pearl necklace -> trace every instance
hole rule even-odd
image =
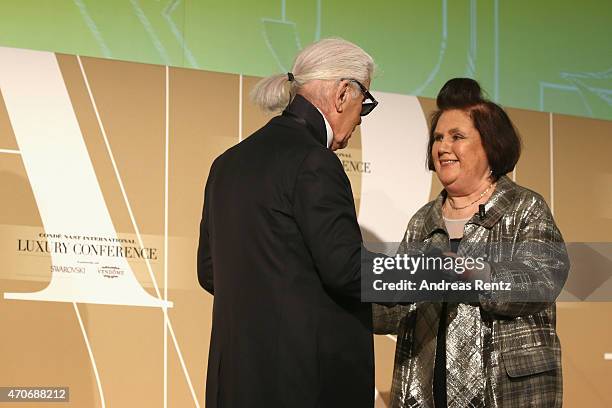
[[[454,210],[461,210],[467,208],[471,206],[479,201],[486,195],[493,185],[493,183],[490,183],[486,190],[482,192],[478,198],[466,206],[456,207],[450,199],[448,200],[447,201]]]

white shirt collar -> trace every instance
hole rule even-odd
[[[327,148],[330,148],[332,140],[333,140],[333,132],[329,123],[322,111],[318,108],[316,108],[322,116],[324,120],[326,128],[327,141],[326,144]]]

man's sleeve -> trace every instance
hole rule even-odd
[[[361,264],[361,234],[357,220],[350,183],[339,160],[329,149],[314,149],[307,156],[302,163],[297,176],[293,197],[295,219],[310,252],[322,282],[330,291],[355,298],[360,298],[361,294],[360,274]]]
[[[197,254],[197,268],[198,280],[201,286],[208,292],[214,295],[213,273],[209,231],[210,193],[212,182],[214,162],[205,187],[204,203],[200,228],[199,244]]]

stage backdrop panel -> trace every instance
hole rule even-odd
[[[213,159],[266,123],[273,116],[258,110],[248,97],[259,77],[0,47],[0,178],[4,200],[0,201],[0,324],[5,328],[0,353],[4,368],[0,372],[0,385],[70,386],[70,403],[56,406],[203,406],[213,298],[199,287],[196,274],[196,254],[204,186]],[[437,178],[425,168],[428,120],[436,105],[433,99],[376,91],[380,104],[355,132],[348,148],[337,153],[352,184],[356,207],[366,242],[400,242],[411,215],[442,190]],[[508,110],[524,140],[524,153],[512,178],[545,196],[567,241],[610,241],[612,164],[605,158],[612,122],[514,109]],[[603,355],[612,351],[611,332],[604,324],[610,314],[609,303],[559,303],[559,331],[562,340],[566,406],[611,406],[607,391],[612,365]],[[395,346],[395,336],[375,337],[377,407],[388,403]],[[565,295],[577,298],[573,280]],[[601,278],[602,287],[612,285],[609,275]]]

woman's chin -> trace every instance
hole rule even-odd
[[[441,172],[437,172],[437,175],[440,182],[445,188],[450,185],[454,183],[457,179],[457,175],[452,174],[448,174],[448,172],[442,171]]]

